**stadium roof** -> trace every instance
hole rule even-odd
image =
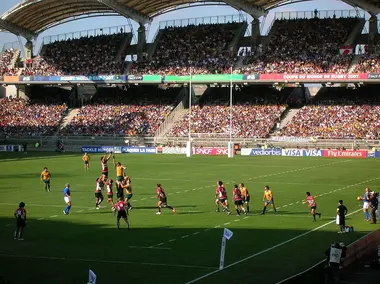
[[[216,5],[226,4],[243,11],[257,18],[265,14],[265,12],[278,6],[297,2],[307,1],[309,0],[24,0],[3,14],[0,20],[0,28],[7,30],[15,34],[23,36],[28,39],[32,39],[42,32],[54,26],[70,21],[83,18],[90,17],[114,15],[121,15],[132,19],[141,24],[150,23],[155,16],[169,11],[181,5],[206,3]],[[369,12],[374,15],[380,13],[380,0],[342,0],[351,5],[359,7]]]

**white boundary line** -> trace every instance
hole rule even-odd
[[[191,268],[206,269],[215,269],[215,267],[200,266],[190,265],[172,264],[158,263],[140,262],[122,261],[112,260],[90,259],[71,258],[59,257],[37,256],[23,255],[1,254],[0,255],[2,257],[14,258],[35,259],[56,260],[73,261],[86,262],[107,263],[118,264],[141,265],[157,266],[166,267]]]
[[[306,273],[324,262],[326,262],[326,259],[322,260],[310,267],[303,271],[293,275],[276,283],[276,284],[280,284],[292,279],[305,273]],[[370,232],[358,239],[348,245],[348,247],[349,247],[357,242],[371,234],[377,230],[379,229],[377,229],[375,230]]]
[[[197,282],[203,279],[220,272],[231,267],[246,261],[260,255],[277,248],[303,237],[311,233],[329,225],[336,222],[335,221],[335,220],[328,222],[318,227],[308,231],[295,237],[266,249],[259,252],[251,255],[238,261],[232,263],[226,266],[225,266],[223,270],[216,270],[212,272],[206,274],[202,276],[188,282],[185,284],[189,284]],[[358,212],[362,211],[362,209],[357,209],[359,210],[354,211],[349,214],[345,215],[347,216],[352,215]]]

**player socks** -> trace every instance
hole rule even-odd
[[[264,206],[262,213],[262,215],[264,215],[266,211],[266,206]]]
[[[250,209],[248,205],[247,208],[246,212],[249,213]]]
[[[367,210],[365,213],[366,220],[369,220],[370,218],[370,216]]]
[[[316,221],[316,214],[312,214],[313,216],[313,221]]]

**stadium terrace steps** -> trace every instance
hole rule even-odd
[[[364,26],[366,22],[365,19],[358,19],[358,21],[347,37],[343,45],[346,46],[354,46],[356,43],[358,36],[360,36],[363,30]]]
[[[18,48],[13,55],[13,56],[10,63],[10,68],[14,68],[16,63],[20,56],[21,52]]]
[[[73,108],[75,109],[71,109],[68,113],[63,119],[59,127],[60,131],[61,130],[67,126],[75,116],[77,116],[80,110],[79,108]]]
[[[241,38],[244,37],[245,33],[247,29],[248,25],[246,22],[243,22],[241,26],[237,29],[234,32],[235,35],[228,47],[229,51],[235,51],[237,54],[238,49],[238,45],[240,41]]]
[[[158,30],[158,31],[153,42],[150,44],[149,44],[147,52],[148,53],[148,57],[149,61],[153,59],[152,58],[155,53],[157,46],[165,32],[165,30]]]
[[[280,123],[280,129],[281,129],[288,125],[296,114],[297,114],[300,109],[298,107],[297,109],[293,108],[294,109],[289,109],[289,110],[283,119]]]
[[[124,58],[121,56],[126,54],[127,50],[128,47],[130,46],[132,39],[133,36],[132,33],[127,33],[125,37],[121,43],[118,51],[115,57],[115,61],[122,62],[125,60],[125,55]]]
[[[360,58],[360,55],[355,55],[353,58],[353,59],[348,70],[348,73],[352,73],[355,69],[356,68]]]

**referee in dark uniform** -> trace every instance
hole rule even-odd
[[[345,225],[346,227],[345,220],[345,215],[347,214],[348,210],[344,204],[343,206],[343,200],[339,200],[338,202],[337,213],[338,217],[339,215],[339,219],[340,231],[337,233],[345,233]]]
[[[377,194],[374,192],[372,192],[370,198],[369,202],[370,200],[371,216],[371,224],[376,224],[377,220],[376,219],[376,211],[378,208],[378,201]]]

